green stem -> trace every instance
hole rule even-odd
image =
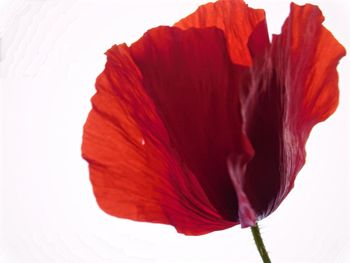
[[[264,263],[271,263],[271,261],[269,257],[265,247],[261,236],[260,231],[258,224],[255,224],[257,225],[251,227],[251,229],[255,242],[256,245],[260,255]]]

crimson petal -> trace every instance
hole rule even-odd
[[[179,232],[191,235],[198,235],[230,227],[238,223],[236,195],[226,167],[226,158],[229,153],[235,157],[244,153],[239,137],[241,132],[238,99],[230,60],[226,51],[225,40],[221,31],[216,29],[191,30],[185,31],[174,28],[161,27],[150,31],[130,48],[132,52],[125,45],[115,46],[107,52],[108,60],[104,71],[96,81],[97,92],[92,100],[93,108],[84,127],[83,156],[89,163],[90,174],[97,202],[103,210],[112,215],[141,221],[156,222],[174,225]]]
[[[175,26],[183,29],[194,28],[202,28],[213,27],[221,29],[224,33],[227,44],[228,51],[230,55],[231,61],[235,66],[237,72],[238,65],[250,67],[253,62],[254,57],[263,55],[270,46],[264,10],[250,8],[241,0],[220,0],[214,3],[209,3],[199,7],[194,13],[176,23]],[[255,225],[256,217],[256,213],[251,206],[250,199],[247,195],[244,188],[246,180],[246,164],[254,153],[249,141],[245,135],[241,137],[244,144],[246,152],[249,152],[249,158],[228,158],[227,163],[230,173],[231,179],[234,185],[238,201],[238,216],[242,227],[246,227]],[[241,74],[236,79],[235,83],[239,88],[241,94],[248,91],[243,89],[248,87],[243,87],[248,70],[241,70],[235,74]]]
[[[345,55],[345,50],[322,24],[324,19],[318,7],[311,5],[299,6],[292,4],[290,14],[283,27],[281,35],[274,36],[271,53],[261,53],[255,57],[248,94],[243,100],[242,108],[245,125],[245,130],[255,150],[255,156],[248,165],[245,186],[244,188],[254,209],[260,217],[265,217],[276,209],[292,188],[296,175],[302,167],[305,161],[305,144],[312,127],[317,123],[324,120],[334,112],[338,103],[338,79],[336,68],[340,58]],[[254,46],[250,45],[252,51],[254,54]]]
[[[176,150],[181,159],[197,178],[210,201],[224,219],[238,222],[238,206],[236,193],[227,169],[226,161],[230,154],[234,158],[248,154],[241,129],[241,122],[238,92],[242,68],[232,66],[229,56],[226,50],[226,41],[221,30],[215,28],[182,30],[174,28],[162,27],[148,32],[138,41],[131,46],[131,53],[144,78],[143,82],[146,90],[155,103],[157,109],[165,124],[170,136],[172,145]]]

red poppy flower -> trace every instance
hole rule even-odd
[[[96,80],[96,93],[92,99],[92,108],[84,128],[82,152],[89,164],[90,176],[97,202],[104,211],[114,216],[141,221],[169,224],[175,226],[177,231],[189,235],[198,235],[240,224],[244,227],[251,226],[274,211],[292,189],[295,178],[305,161],[305,143],[313,126],[329,117],[336,109],[338,102],[338,79],[336,67],[340,58],[345,55],[345,50],[322,24],[324,19],[318,7],[309,4],[302,6],[291,4],[290,14],[284,24],[280,35],[275,35],[270,44],[267,30],[264,11],[251,9],[242,0],[222,0],[201,6],[196,12],[178,22],[172,27],[161,26],[150,30],[130,47],[124,44],[114,46],[106,52],[107,58],[105,69]]]

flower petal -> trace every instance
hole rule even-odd
[[[290,15],[283,27],[281,35],[274,36],[271,53],[261,54],[255,58],[252,70],[249,91],[244,98],[242,106],[245,129],[255,151],[255,156],[247,167],[245,190],[255,210],[261,218],[266,216],[276,209],[292,188],[296,175],[302,167],[305,161],[305,144],[312,127],[317,123],[324,120],[332,114],[337,107],[338,99],[338,79],[336,68],[340,58],[345,55],[345,50],[322,24],[324,19],[318,7],[312,5],[298,6],[292,3]]]
[[[289,143],[284,152],[284,159],[286,160],[285,173],[286,178],[280,193],[280,199],[276,201],[280,203],[293,187],[296,174],[301,168],[305,160],[305,143],[313,126],[319,122],[326,120],[337,108],[339,96],[338,83],[338,74],[336,68],[340,60],[346,53],[344,48],[322,24],[324,18],[318,7],[308,4],[304,6],[301,6],[291,3],[291,13],[284,25],[280,36],[276,36],[273,40],[273,57],[278,77],[284,75],[284,84],[289,92],[285,95],[288,99],[288,106],[285,110],[285,129],[284,136]]]
[[[83,156],[89,163],[90,176],[96,198],[99,205],[104,211],[112,215],[133,220],[170,224],[176,227],[177,231],[190,235],[197,235],[231,227],[236,223],[224,219],[211,204],[196,178],[181,161],[171,145],[168,132],[165,128],[160,118],[153,102],[146,93],[142,85],[142,75],[133,60],[126,45],[113,46],[107,53],[107,61],[105,69],[98,78],[96,82],[97,92],[92,99],[93,108],[90,113],[84,128],[83,143],[82,148]]]
[[[144,86],[148,93],[155,103],[157,109],[169,133],[172,145],[183,161],[194,174],[211,202],[224,219],[237,222],[238,218],[238,206],[236,193],[227,169],[226,161],[230,154],[234,158],[251,153],[246,148],[241,128],[241,120],[239,104],[238,89],[240,84],[241,72],[247,69],[232,65],[226,47],[226,41],[222,31],[215,28],[181,30],[176,28],[161,27],[149,31],[138,41],[131,46],[131,53],[142,73]]]
[[[194,13],[176,23],[175,26],[183,29],[194,28],[216,27],[217,28],[223,30],[227,41],[227,46],[232,62],[235,64],[248,66],[252,64],[251,55],[247,45],[249,38],[258,25],[265,28],[265,32],[260,31],[262,34],[254,42],[262,48],[266,45],[269,45],[269,41],[266,26],[264,10],[250,8],[241,0],[220,0],[214,3],[209,3],[199,7]]]
[[[209,3],[199,7],[194,13],[176,23],[175,26],[183,29],[194,28],[203,28],[214,27],[222,30],[225,36],[230,57],[233,64],[245,66],[251,66],[252,60],[256,57],[262,57],[270,47],[270,45],[264,10],[254,9],[250,8],[241,0],[220,0],[214,3]],[[249,158],[242,158],[238,156],[235,158],[230,158],[229,167],[231,167],[231,179],[235,187],[238,200],[238,215],[242,227],[247,227],[255,224],[255,213],[245,192],[244,185],[246,174],[246,162]],[[245,150],[251,158],[254,152],[248,140],[245,135],[241,137],[245,145]],[[244,93],[249,91],[249,87],[242,84],[246,79],[242,81],[236,81],[236,85],[241,87],[240,93]],[[242,71],[241,78],[245,75]]]

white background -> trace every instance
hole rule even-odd
[[[90,98],[94,93],[95,78],[103,69],[105,61],[104,52],[115,43],[131,43],[139,38],[147,29],[160,25],[170,25],[195,10],[198,5],[207,2],[202,0],[149,0],[145,1],[83,0],[9,0],[0,2],[0,126],[0,262],[49,263],[81,262],[94,263],[106,262],[123,263],[206,263],[261,262],[249,230],[237,227],[198,237],[187,237],[179,234],[170,226],[134,222],[111,217],[101,211],[96,204],[88,177],[87,163],[80,156],[82,128],[90,108]],[[350,229],[349,138],[348,133],[350,96],[349,87],[350,60],[348,56],[339,64],[341,100],[338,110],[328,121],[315,127],[307,144],[307,163],[298,177],[294,189],[276,212],[261,222],[263,236],[273,262],[350,262]],[[326,19],[325,24],[343,45],[350,47],[349,5],[344,1],[313,1],[322,9]],[[270,33],[279,33],[283,22],[289,12],[289,1],[275,1],[249,0],[249,6],[266,9]]]

